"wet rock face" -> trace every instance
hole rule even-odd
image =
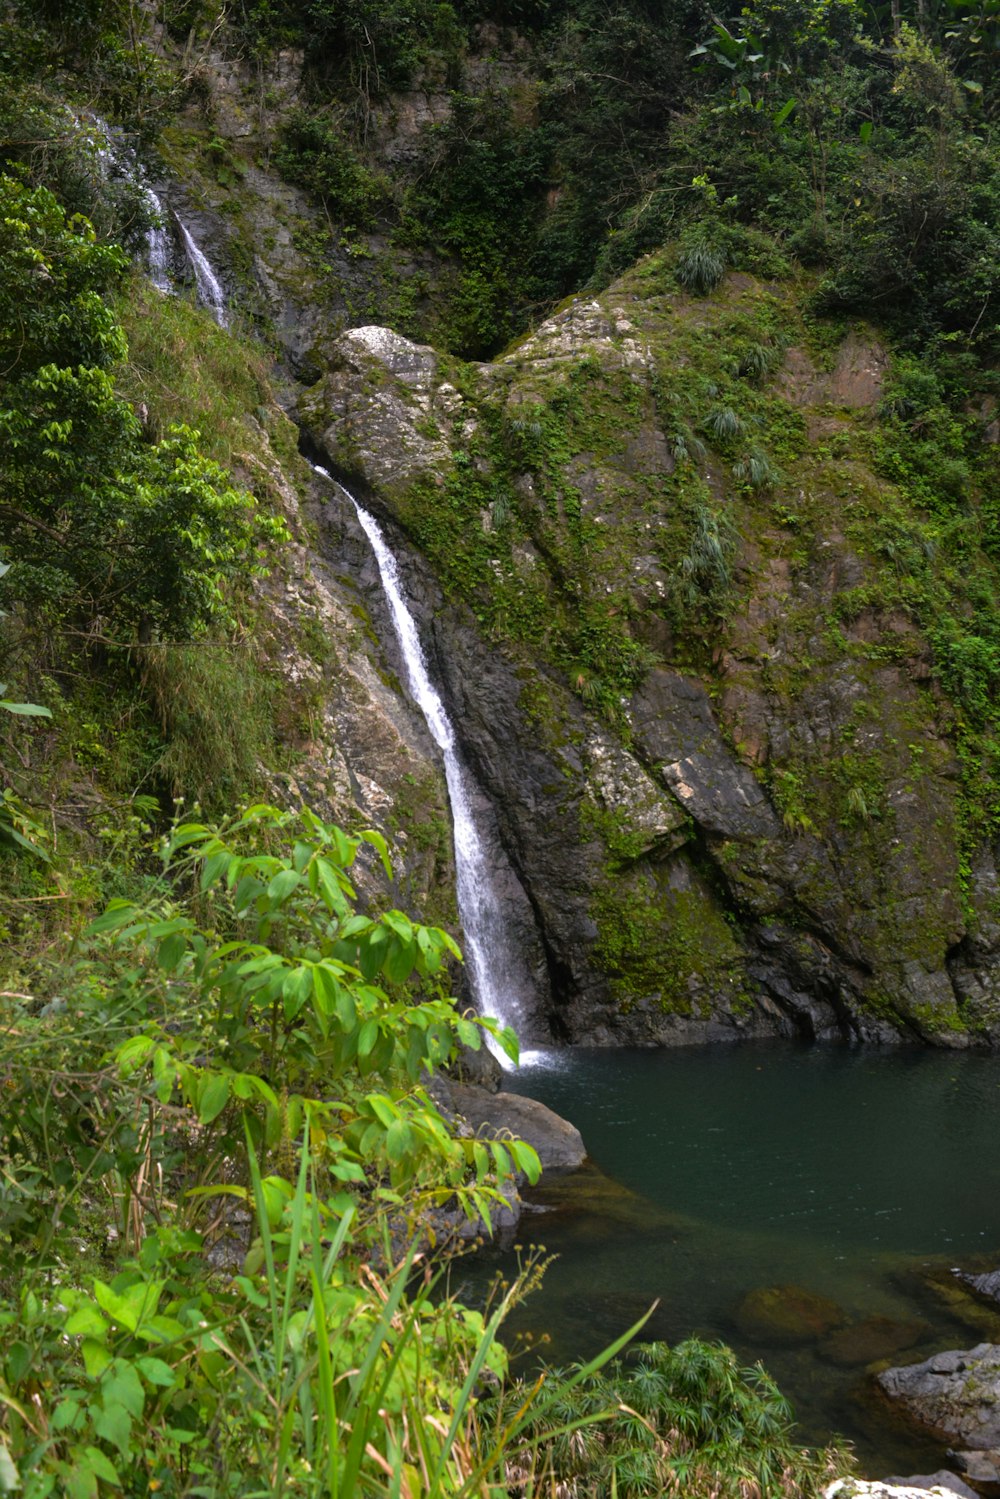
[[[1000,1043],[1000,884],[992,851],[982,848],[960,878],[959,768],[923,640],[910,620],[869,606],[873,563],[847,522],[877,505],[878,482],[856,458],[826,459],[827,444],[845,454],[854,421],[869,421],[887,370],[886,352],[870,334],[853,332],[824,371],[794,346],[772,388],[792,429],[803,433],[780,504],[797,508],[790,542],[767,504],[745,514],[732,570],[738,601],[715,632],[710,665],[701,634],[671,602],[688,563],[674,516],[693,490],[736,511],[725,463],[708,452],[696,473],[689,452],[703,445],[672,428],[670,380],[681,390],[689,337],[708,345],[733,304],[745,311],[756,294],[748,276],[710,302],[670,297],[652,274],[593,299],[575,299],[501,360],[457,373],[431,350],[375,326],[350,330],[327,349],[327,373],[302,399],[299,412],[319,450],[379,510],[430,551],[437,577],[410,558],[425,635],[468,762],[495,810],[498,836],[523,894],[510,905],[514,940],[536,942],[540,1011],[534,1034],[599,1044],[657,1045],[778,1033],[873,1042]],[[550,643],[599,598],[647,653],[645,674],[601,714],[588,697],[589,678]],[[502,594],[512,614],[545,621],[524,642],[494,605]],[[479,573],[450,566],[478,549],[486,556]],[[464,492],[501,496],[471,510]],[[507,430],[506,450],[489,434]]]

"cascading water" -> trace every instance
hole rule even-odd
[[[465,936],[465,950],[478,1011],[518,1030],[522,1017],[519,997],[529,992],[530,978],[508,938],[506,923],[491,874],[489,859],[474,808],[478,793],[459,755],[454,729],[442,701],[429,676],[415,620],[405,599],[397,562],[375,518],[341,485],[342,491],[352,503],[374,553],[403,660],[409,689],[442,753],[453,823],[458,908]],[[509,1066],[509,1060],[498,1046],[490,1047],[502,1064]],[[311,465],[318,474],[331,481],[333,476],[317,465]]]
[[[107,178],[116,175],[136,185],[141,193],[154,221],[145,236],[147,269],[154,286],[165,295],[172,291],[169,272],[170,260],[170,241],[165,225],[165,214],[161,201],[145,181],[145,174],[133,151],[114,133],[106,121],[95,115],[87,113],[85,118],[99,138],[94,144],[102,172]]]
[[[143,190],[146,201],[156,221],[146,234],[146,261],[150,278],[156,288],[164,294],[169,294],[172,290],[169,271],[170,263],[170,240],[165,225],[165,215],[160,199],[150,188],[144,186]]]
[[[211,313],[221,328],[229,327],[225,293],[210,262],[182,220],[178,216],[177,221],[183,241],[186,254],[194,275],[199,300]]]

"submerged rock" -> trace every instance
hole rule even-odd
[[[818,1339],[845,1321],[845,1313],[835,1302],[796,1285],[780,1285],[753,1289],[745,1296],[735,1313],[735,1322],[741,1333],[749,1339],[772,1344],[796,1344]]]
[[[842,1367],[867,1365],[888,1357],[914,1345],[930,1331],[929,1323],[919,1320],[902,1322],[883,1316],[872,1316],[835,1331],[820,1344],[820,1351],[823,1357]]]

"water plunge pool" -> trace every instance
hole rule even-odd
[[[883,1354],[893,1363],[913,1362],[936,1350],[1000,1340],[1000,1312],[968,1297],[951,1267],[997,1268],[1000,1261],[1000,1062],[991,1056],[905,1049],[881,1051],[769,1044],[643,1052],[577,1049],[532,1054],[533,1064],[507,1076],[504,1087],[536,1097],[579,1126],[594,1166],[531,1192],[536,1208],[523,1219],[518,1238],[558,1255],[540,1290],[517,1311],[508,1331],[547,1339],[545,1357],[557,1363],[589,1356],[630,1325],[657,1297],[660,1303],[642,1337],[675,1342],[689,1335],[725,1340],[748,1362],[760,1359],[794,1405],[803,1442],[818,1444],[838,1432],[855,1442],[863,1471],[874,1477],[942,1466],[945,1452],[895,1425],[873,1396],[865,1364]],[[474,1283],[498,1262],[509,1275],[515,1259],[490,1249],[469,1273]],[[751,1295],[779,1285],[802,1288],[808,1299]]]

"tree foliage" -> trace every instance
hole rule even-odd
[[[0,179],[0,250],[6,271],[0,295],[0,500],[9,596],[68,625],[132,639],[189,635],[231,615],[226,586],[260,571],[263,544],[286,534],[282,522],[257,515],[252,496],[233,487],[226,472],[200,455],[196,431],[177,426],[160,442],[149,441],[133,408],[115,393],[114,370],[128,352],[122,328],[105,296],[120,283],[128,263],[120,248],[99,243],[88,220],[66,214],[49,191],[6,176]]]

